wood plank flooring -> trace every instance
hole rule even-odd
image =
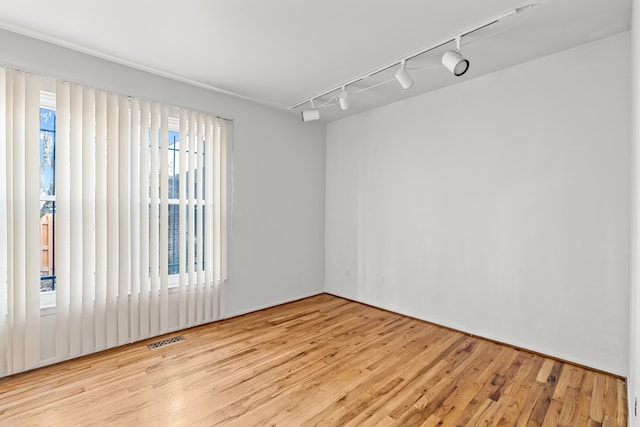
[[[626,426],[626,389],[622,379],[459,333],[421,321],[324,294],[277,307],[164,336],[184,335],[185,340],[149,351],[146,345],[161,338],[141,342],[0,380],[0,425],[88,425],[144,425],[311,426],[315,425],[336,426]]]

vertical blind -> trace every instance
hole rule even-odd
[[[56,140],[55,145],[55,361],[60,361],[164,333],[170,331],[219,319],[219,293],[225,277],[226,217],[226,121],[217,117],[57,81],[55,85]],[[11,70],[0,69],[0,120],[4,126],[0,136],[0,226],[0,377],[41,366],[40,308],[40,191],[40,98],[45,79]]]

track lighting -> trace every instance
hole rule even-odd
[[[413,85],[414,81],[406,70],[405,65],[405,61],[402,61],[400,68],[395,72],[394,76],[403,89],[409,89]]]
[[[349,97],[345,86],[343,86],[341,91],[338,96],[340,107],[343,111],[349,109],[350,107]]]
[[[311,109],[302,112],[303,121],[319,120],[320,112],[314,105],[314,101],[320,101],[318,108],[333,106],[339,104],[342,110],[348,110],[350,106],[350,97],[361,92],[368,91],[396,80],[403,89],[409,89],[414,84],[414,80],[407,71],[406,63],[413,60],[411,69],[421,69],[418,59],[428,53],[451,43],[455,42],[457,48],[447,51],[441,58],[442,65],[456,76],[462,76],[468,71],[470,63],[461,53],[461,39],[481,30],[488,28],[504,19],[517,15],[526,13],[534,9],[538,5],[534,3],[515,8],[481,22],[472,27],[440,40],[420,50],[354,78],[319,94],[291,106],[290,108],[295,109],[307,103],[311,103]],[[385,80],[376,82],[372,85],[367,85],[366,81],[370,78],[379,74],[385,75]],[[356,89],[351,86],[363,82],[365,87]],[[394,77],[382,73],[396,69]],[[349,94],[346,90],[347,85],[353,89]]]
[[[442,64],[451,72],[456,76],[460,76],[466,73],[469,67],[469,61],[462,56],[460,52],[461,36],[457,36],[455,39],[456,43],[456,50],[452,50],[448,51],[443,55],[442,60]]]

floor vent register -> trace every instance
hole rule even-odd
[[[161,340],[147,345],[148,349],[155,349],[161,347],[181,341],[185,340],[184,336],[179,335],[181,336],[177,336],[166,339]]]

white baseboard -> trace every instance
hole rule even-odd
[[[225,319],[234,317],[265,309],[273,307],[295,301],[318,295],[325,293],[323,289],[319,291],[300,295],[293,297],[275,301],[270,303],[255,307],[248,308],[248,309],[230,313],[225,313],[221,319]]]

